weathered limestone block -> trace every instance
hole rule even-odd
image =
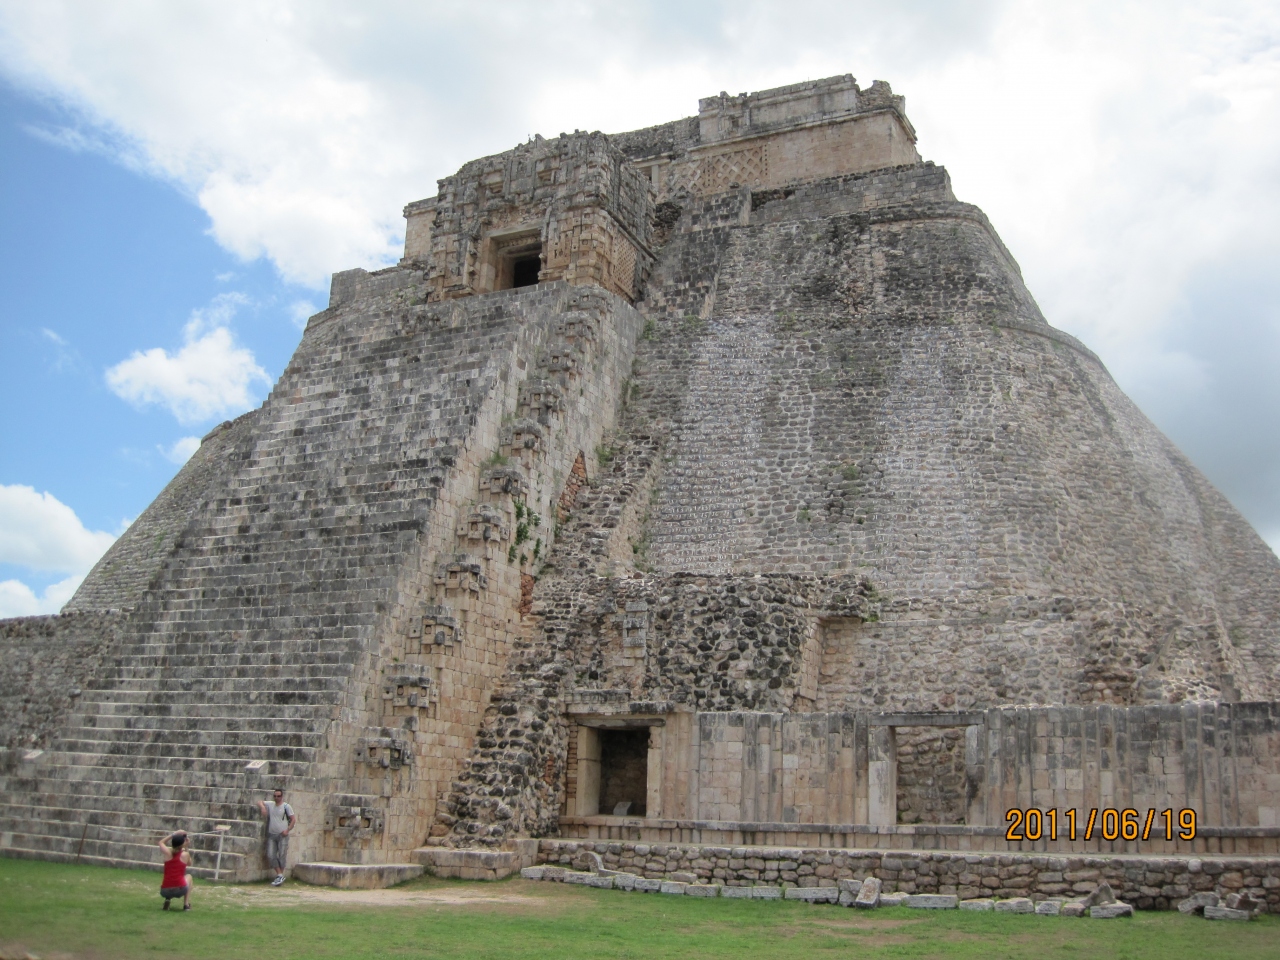
[[[838,901],[840,890],[836,887],[794,887],[786,888],[784,892],[784,898],[790,900],[801,900],[813,903],[834,903]]]
[[[1221,898],[1215,893],[1206,891],[1197,893],[1179,902],[1176,907],[1181,914],[1203,914],[1205,908],[1211,906],[1219,906]]]
[[[1031,899],[1022,897],[1013,898],[995,901],[994,908],[996,912],[1023,914],[1031,914],[1035,912],[1035,903]]]
[[[1221,906],[1207,905],[1203,909],[1203,915],[1206,919],[1219,920],[1247,921],[1253,918],[1254,914],[1250,911]]]
[[[1088,908],[1088,914],[1091,918],[1102,919],[1109,919],[1121,917],[1129,917],[1133,915],[1133,906],[1120,902],[1110,902],[1112,903],[1097,904]],[[1221,909],[1219,908],[1205,908],[1210,909]]]
[[[956,909],[958,904],[958,898],[953,895],[923,894],[908,895],[904,903],[907,907],[919,909]]]
[[[880,904],[882,883],[877,877],[868,877],[863,882],[856,896],[853,906],[861,908],[875,908]]]

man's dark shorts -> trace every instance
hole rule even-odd
[[[166,900],[183,897],[187,894],[187,886],[179,887],[162,887],[159,894]]]

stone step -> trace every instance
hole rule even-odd
[[[191,740],[193,730],[113,730],[111,740],[70,737],[59,737],[53,748],[64,753],[93,754],[125,754],[141,756],[217,756],[231,754],[241,755],[247,763],[266,754],[285,760],[307,760],[311,757],[300,752],[321,749],[324,745],[324,733],[276,733],[236,730],[212,731],[200,741]]]
[[[278,677],[260,674],[246,677],[216,677],[207,681],[201,678],[192,681],[170,680],[168,686],[156,686],[165,678],[155,676],[135,677],[85,690],[81,697],[97,694],[106,694],[119,699],[143,698],[180,701],[185,697],[216,693],[245,694],[255,692],[264,695],[297,692],[314,692],[340,688],[346,684],[348,675],[325,673],[312,676],[290,677]]]
[[[263,698],[257,700],[229,702],[207,699],[194,700],[185,704],[144,703],[120,701],[82,701],[69,722],[78,722],[88,717],[117,716],[121,717],[164,716],[219,717],[229,716],[262,717],[290,722],[329,718],[334,711],[337,702],[301,703],[286,703],[260,702]]]
[[[216,825],[223,824],[231,827],[226,840],[260,842],[264,822],[255,809],[247,803],[214,805],[172,801],[147,801],[141,809],[116,809],[55,803],[45,804],[0,802],[0,831],[23,828],[26,832],[49,833],[44,825],[67,824],[90,825],[90,831],[98,830],[99,839],[108,838],[112,831],[158,831],[160,836],[175,828],[166,824],[179,823],[191,833],[212,833]],[[255,819],[243,819],[250,810]],[[51,832],[60,833],[66,832],[59,829]]]
[[[184,782],[182,776],[175,776],[160,782],[141,782],[137,780],[111,779],[60,780],[46,777],[26,780],[10,777],[7,783],[22,790],[6,790],[4,795],[13,801],[25,800],[34,803],[63,803],[79,797],[75,802],[86,805],[97,802],[130,803],[168,801],[179,803],[238,805],[267,795],[267,786],[259,777],[243,778],[241,782],[229,783],[220,777],[216,783],[192,777]],[[295,784],[302,777],[290,778],[275,776],[269,781],[273,786],[283,779]],[[145,775],[152,771],[138,771]]]
[[[199,682],[210,684],[220,680],[261,679],[286,680],[335,679],[333,663],[303,663],[281,664],[247,662],[229,658],[222,663],[202,663],[194,659],[189,662],[152,664],[136,663],[110,666],[101,670],[94,681],[100,687],[111,681],[120,683],[144,680],[155,682],[180,683],[188,675]]]
[[[135,769],[139,772],[154,771],[162,777],[175,772],[189,772],[211,777],[230,777],[251,773],[245,767],[256,760],[265,760],[269,767],[283,776],[298,776],[315,757],[288,758],[270,750],[238,748],[229,748],[213,756],[159,755],[145,755],[127,751],[110,751],[48,750],[28,773],[32,776],[41,776],[42,772],[54,769],[66,773],[83,769],[100,768],[115,771],[122,769]]]
[[[269,695],[260,692],[242,693],[219,691],[185,693],[185,700],[174,697],[154,699],[128,691],[117,700],[118,691],[106,692],[98,699],[82,700],[75,709],[75,716],[95,715],[104,713],[130,715],[160,715],[223,716],[240,714],[282,716],[319,716],[334,709],[340,698],[340,691],[334,690],[313,693],[285,692]]]
[[[284,640],[229,640],[203,636],[198,639],[171,639],[160,641],[140,640],[123,644],[116,653],[116,657],[161,657],[195,655],[210,653],[230,655],[276,656],[287,662],[317,662],[330,658],[354,655],[354,650],[347,640],[288,641]]]
[[[197,787],[169,786],[156,791],[140,790],[135,793],[106,790],[104,783],[96,781],[101,787],[94,790],[40,790],[9,797],[0,806],[0,819],[19,819],[26,818],[84,824],[88,822],[154,829],[168,823],[196,830],[195,823],[248,822],[257,817],[257,809],[252,801],[265,799],[269,792],[260,786],[257,790],[233,790],[227,787]],[[238,828],[237,835],[256,836],[252,831]]]
[[[64,731],[66,736],[80,738],[95,731],[145,730],[166,729],[173,730],[230,731],[240,730],[249,731],[323,733],[330,721],[326,718],[304,717],[283,719],[278,717],[228,714],[212,716],[208,715],[129,715],[112,713],[99,715],[93,714],[83,717],[78,724],[70,725]]]
[[[0,821],[0,841],[8,841],[0,849],[2,855],[68,862],[78,862],[156,870],[162,869],[163,855],[157,844],[173,827],[130,832],[108,829],[110,836],[98,837],[92,825],[80,841],[84,823],[61,824],[68,830],[65,834],[26,829]],[[260,857],[261,844],[241,837],[234,841],[229,838],[224,842],[221,875],[227,879],[254,865],[256,858]],[[199,836],[192,839],[192,873],[196,876],[212,877],[217,857],[217,837]]]
[[[156,790],[167,787],[206,788],[210,790],[256,791],[262,789],[262,777],[292,782],[306,775],[311,764],[281,762],[271,759],[260,772],[245,771],[243,761],[200,760],[182,757],[144,764],[129,762],[129,758],[115,758],[117,763],[41,764],[41,768],[27,776],[11,776],[3,778],[0,783],[12,783],[14,790],[40,790],[44,788],[56,794],[79,783],[113,783],[120,786],[115,794],[130,796],[146,794],[156,795]]]

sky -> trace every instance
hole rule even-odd
[[[1280,547],[1280,72],[1280,4],[1250,0],[1050,3],[1009,0],[864,2],[855,0],[454,3],[315,0],[81,2],[0,0],[0,617],[56,612],[104,550],[160,491],[211,428],[261,403],[297,344],[307,317],[325,306],[331,272],[393,264],[403,244],[403,204],[435,194],[435,182],[468,160],[572,129],[618,132],[696,114],[698,99],[851,72],[864,87],[883,79],[905,98],[922,157],[947,166],[958,198],[982,206],[1017,260],[1047,319],[1094,348],[1118,382],[1276,548]]]

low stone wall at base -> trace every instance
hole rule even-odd
[[[570,866],[585,852],[597,853],[606,869],[657,879],[677,872],[695,874],[699,881],[733,886],[774,885],[785,887],[835,887],[840,879],[880,878],[886,892],[954,894],[961,899],[983,897],[1044,899],[1082,896],[1092,892],[1103,881],[1109,883],[1119,899],[1140,909],[1169,909],[1196,892],[1213,892],[1223,897],[1243,891],[1266,903],[1267,912],[1280,913],[1280,857],[1212,858],[1121,856],[1078,857],[1045,855],[768,847],[741,847],[542,839],[539,845],[539,863]]]

